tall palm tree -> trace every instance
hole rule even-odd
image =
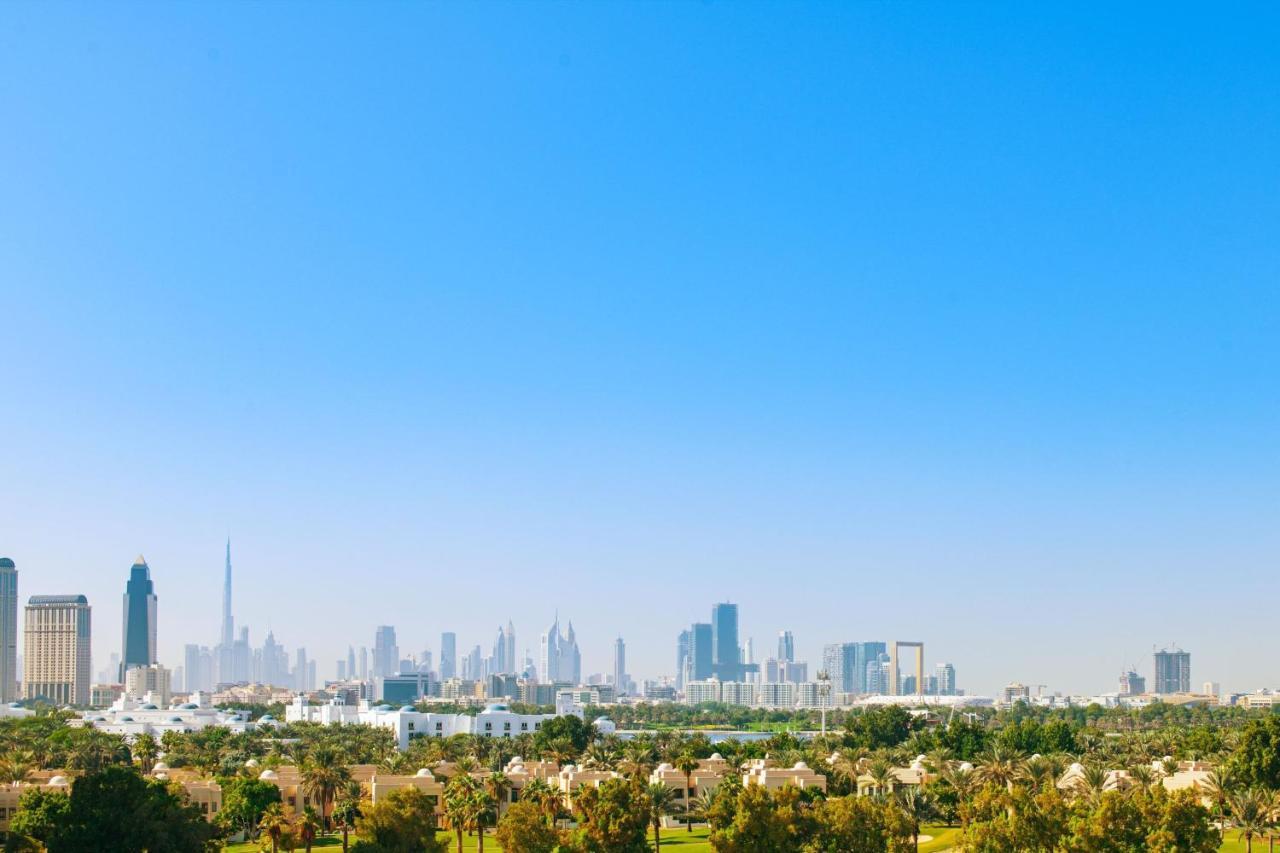
[[[685,786],[683,797],[686,815],[686,826],[687,832],[692,833],[692,824],[690,804],[696,793],[692,784],[692,775],[699,767],[699,761],[692,752],[684,752],[675,757],[673,764],[674,768],[685,775]]]
[[[894,800],[899,810],[906,818],[911,828],[911,836],[914,847],[918,852],[920,829],[922,824],[934,816],[936,808],[932,799],[915,785],[909,785],[898,789],[895,793]]]
[[[1208,773],[1205,778],[1199,781],[1197,785],[1204,795],[1212,799],[1216,806],[1219,823],[1223,819],[1227,802],[1236,791],[1238,787],[1236,779],[1227,768],[1223,766]]]
[[[512,788],[512,782],[506,774],[500,771],[496,771],[489,774],[484,781],[484,788],[492,799],[495,805],[497,817],[501,817],[504,805]]]
[[[306,806],[297,824],[298,838],[303,842],[306,853],[311,853],[312,845],[315,841],[320,824],[315,811],[312,807]]]
[[[521,792],[521,799],[536,803],[542,811],[549,826],[554,826],[556,818],[559,814],[561,802],[559,791],[541,779],[534,779],[525,785]]]
[[[304,761],[300,771],[300,777],[304,793],[319,805],[321,822],[325,831],[330,831],[328,808],[338,790],[351,780],[350,771],[336,751],[328,746],[320,746],[313,750]]]
[[[354,781],[350,781],[336,795],[332,817],[337,821],[342,834],[343,853],[347,853],[349,845],[349,834],[362,814],[361,808],[362,790],[360,784]]]
[[[460,774],[450,779],[444,790],[444,815],[451,829],[455,832],[458,853],[463,852],[463,833],[470,828],[473,811],[472,794],[475,788],[475,782],[468,775]]]
[[[1261,837],[1268,833],[1274,825],[1273,815],[1272,798],[1265,790],[1255,788],[1239,792],[1230,798],[1232,814],[1232,825],[1238,830],[1239,838],[1245,841],[1248,853],[1252,852],[1252,840],[1256,837]]]
[[[492,797],[479,785],[474,785],[468,798],[470,823],[477,835],[477,853],[483,853],[485,829],[495,808],[495,803]]]
[[[277,853],[279,841],[284,832],[289,829],[290,824],[280,803],[272,803],[264,811],[258,825],[259,832],[268,837],[271,842],[272,853]]]
[[[652,745],[646,740],[637,739],[628,743],[624,750],[624,757],[620,766],[625,775],[634,780],[641,781],[650,774],[654,765],[654,751]]]
[[[660,851],[661,845],[660,831],[662,817],[669,813],[676,800],[674,791],[665,784],[660,782],[648,784],[646,791],[649,814],[649,819],[653,828],[655,851]]]
[[[958,809],[962,828],[967,828],[968,819],[966,806],[971,800],[981,781],[975,771],[958,766],[954,766],[943,772],[942,779],[956,794]]]
[[[133,759],[138,761],[143,774],[149,774],[154,766],[158,751],[158,745],[153,735],[145,732],[136,736],[133,742],[131,751]]]

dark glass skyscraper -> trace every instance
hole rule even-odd
[[[712,613],[713,653],[713,672],[722,681],[738,681],[742,680],[738,627],[738,609],[736,604],[721,603],[714,606]]]
[[[0,702],[7,703],[17,698],[17,614],[18,593],[17,589],[18,573],[14,562],[8,558],[0,558]]]
[[[140,554],[130,571],[130,576],[123,599],[124,604],[122,654],[120,677],[122,682],[127,669],[136,666],[146,666],[157,663],[156,651],[157,635],[157,600],[147,564]]]
[[[705,623],[694,623],[691,628],[690,658],[692,662],[689,680],[694,681],[700,681],[710,678],[714,673],[713,636],[713,625]]]

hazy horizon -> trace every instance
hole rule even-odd
[[[1192,654],[1192,685],[1218,680],[1226,691],[1280,686],[1280,672],[1252,604],[1270,599],[1280,539],[1280,102],[1279,13],[1264,5],[1213,16],[1208,10],[903,4],[278,5],[9,4],[0,9],[1,318],[0,549],[20,570],[19,595],[85,593],[93,608],[95,674],[120,647],[123,588],[134,557],[146,555],[159,598],[160,662],[181,665],[183,644],[218,642],[225,538],[232,537],[236,623],[308,652],[325,678],[349,644],[372,646],[375,625],[394,624],[402,652],[439,651],[440,631],[456,631],[460,655],[513,619],[522,653],[558,614],[577,629],[585,674],[610,671],[612,639],[624,636],[633,679],[673,674],[677,632],[729,599],[763,660],[786,628],[813,674],[827,642],[924,640],[926,663],[953,662],[959,688],[988,695],[1013,679],[1073,693],[1114,691],[1122,667],[1150,676],[1152,647],[1176,643]]]

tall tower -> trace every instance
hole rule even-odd
[[[714,674],[722,681],[742,681],[738,628],[738,609],[736,604],[721,603],[714,606],[712,613],[712,632],[713,666]]]
[[[25,699],[42,698],[55,704],[88,705],[90,698],[90,636],[90,608],[84,595],[31,596],[25,614],[25,659],[23,693]]]
[[[505,637],[506,645],[506,656],[507,672],[514,673],[518,673],[521,667],[516,655],[516,645],[514,627],[513,622],[509,619]]]
[[[122,656],[120,678],[123,683],[125,673],[131,666],[146,666],[157,663],[156,651],[157,635],[156,623],[157,613],[157,600],[147,564],[140,554],[132,567],[123,600],[124,606]]]
[[[620,697],[627,692],[628,682],[625,659],[625,644],[623,638],[619,637],[615,640],[614,649],[614,681],[615,697]]]
[[[17,610],[18,598],[17,588],[18,574],[14,562],[8,558],[0,558],[0,702],[7,703],[15,700],[17,693]]]
[[[234,629],[234,622],[232,614],[232,569],[229,536],[226,545],[226,554],[223,599],[223,610],[221,642],[224,646],[230,647],[235,642]]]

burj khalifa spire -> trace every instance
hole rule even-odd
[[[226,556],[223,601],[223,613],[221,643],[224,648],[231,649],[235,641],[234,632],[234,622],[232,614],[232,571],[230,545],[230,538],[228,537],[226,547]]]

